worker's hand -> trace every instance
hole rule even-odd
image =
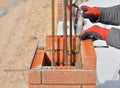
[[[100,40],[106,40],[109,30],[110,29],[100,27],[100,26],[95,25],[91,27],[81,33],[80,38],[82,40],[90,38],[94,41],[99,39]]]
[[[85,18],[87,18],[92,22],[94,22],[92,23],[96,22],[100,14],[100,9],[96,7],[91,7],[83,5],[83,6],[80,7],[82,11],[81,15]]]

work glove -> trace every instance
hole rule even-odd
[[[100,27],[100,26],[95,25],[91,27],[84,31],[80,34],[80,39],[82,40],[91,38],[93,41],[98,40],[105,40],[105,42],[109,31],[109,29]]]
[[[91,7],[83,5],[83,6],[80,7],[82,11],[81,15],[85,18],[87,18],[93,23],[95,23],[97,21],[100,14],[100,9],[97,7]]]

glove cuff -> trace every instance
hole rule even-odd
[[[110,30],[106,28],[103,28],[104,30],[103,34],[104,32],[103,36],[103,39],[106,41],[108,34]]]

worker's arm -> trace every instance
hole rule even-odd
[[[111,28],[109,32],[106,40],[107,44],[113,47],[120,49],[120,29],[115,28]]]
[[[93,41],[96,40],[100,39],[98,40],[104,40],[108,43],[107,44],[118,49],[120,49],[120,29],[114,28],[109,29],[105,28],[95,25],[91,27],[81,33],[80,38],[82,40],[90,38],[92,38]]]
[[[100,7],[93,7],[85,6],[81,6],[81,8],[83,11],[82,15],[84,18],[88,18],[90,21],[94,23],[95,22],[100,22],[105,24],[120,25],[120,5],[118,5],[116,6],[104,8]]]

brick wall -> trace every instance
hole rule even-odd
[[[68,70],[63,71],[65,70],[57,71],[59,70],[53,70],[49,71],[51,70],[47,71],[49,70],[41,71],[30,71],[28,75],[29,75],[29,88],[96,88],[96,79],[95,72],[90,70],[89,71],[83,70],[76,71],[72,70],[70,70],[66,69]]]
[[[29,88],[96,88],[96,72],[95,74],[96,66],[96,56],[92,42],[92,40],[87,40],[81,41],[81,49],[82,65],[82,69],[76,69],[75,66],[66,66],[62,65],[58,66],[49,66],[45,68],[44,66],[45,64],[45,58],[46,60],[45,54],[49,56],[47,56],[48,61],[51,61],[51,55],[47,53],[48,51],[47,51],[48,49],[51,50],[52,45],[51,40],[51,36],[49,36],[45,39],[47,40],[46,45],[46,49],[44,50],[37,50],[37,51],[34,58],[32,65],[32,67],[31,71],[28,72],[29,86]],[[55,36],[55,49],[63,49],[63,43],[60,44],[61,39],[58,38],[64,38],[61,36]],[[58,61],[59,56],[60,56],[62,60],[63,54],[59,53],[55,56],[55,60]],[[77,44],[76,41],[79,38],[76,36],[74,36],[73,39],[75,42],[73,43]],[[76,49],[76,46],[73,45],[73,49]],[[37,67],[42,66],[43,66],[43,69]],[[36,68],[41,69],[39,70],[33,70]],[[77,55],[76,55],[75,59],[77,59]],[[69,50],[69,46],[68,44],[68,48]],[[68,43],[69,45],[69,40]],[[64,42],[63,40],[62,42]],[[59,48],[58,46],[59,44]],[[50,52],[52,51],[49,51]]]

